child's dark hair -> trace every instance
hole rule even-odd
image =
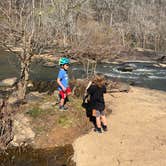
[[[96,86],[101,87],[104,85],[105,85],[105,78],[103,74],[98,74],[94,75],[94,77],[92,81]]]

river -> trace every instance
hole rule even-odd
[[[97,67],[96,72],[98,73],[102,73],[107,76],[111,79],[115,80],[119,80],[125,82],[133,84],[136,86],[146,87],[146,88],[162,90],[166,91],[166,68],[164,68],[156,66],[156,63],[152,62],[125,62],[127,63],[120,64],[106,63],[98,64]],[[9,53],[5,51],[1,50],[0,51],[1,55],[0,56],[0,80],[11,77],[19,77],[19,63],[16,57],[14,56],[9,55]],[[30,77],[30,79],[35,80],[40,80],[45,81],[54,80],[56,79],[59,68],[58,64],[54,67],[49,68],[42,65],[43,61],[39,62],[41,63],[34,62],[31,66]],[[70,77],[80,78],[84,78],[85,77],[85,73],[81,64],[71,64],[69,72]],[[133,68],[132,72],[123,72],[117,69],[121,67],[126,65],[134,67]]]

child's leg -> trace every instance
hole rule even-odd
[[[62,91],[59,92],[60,100],[59,107],[62,108],[64,106],[65,98],[66,97],[64,92]]]
[[[65,103],[69,101],[69,97],[71,94],[71,89],[68,87],[65,92],[66,96]]]
[[[105,115],[101,115],[101,119],[102,125],[103,130],[106,131],[108,130],[107,126],[107,122],[106,117]]]
[[[96,117],[96,124],[97,128],[101,128],[101,122],[100,115],[100,111],[98,110],[93,109],[92,111],[95,111],[95,115],[92,115]],[[93,112],[93,114],[94,114],[94,113]]]
[[[69,101],[69,97],[71,94],[71,89],[68,87],[64,93],[64,104],[62,105],[64,105]],[[68,107],[63,106],[67,109]]]
[[[101,126],[101,121],[100,117],[101,115],[99,110],[96,110],[96,127],[95,131],[99,133],[102,133]]]
[[[101,128],[101,123],[100,116],[98,117],[96,117],[96,124],[98,128]]]
[[[105,115],[101,115],[101,120],[103,124],[103,125],[107,126],[107,122],[106,117]]]
[[[60,100],[60,106],[61,108],[64,104],[64,99],[62,97]]]

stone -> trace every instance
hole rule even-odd
[[[159,63],[159,67],[161,67],[166,68],[166,64],[162,63]]]
[[[131,66],[124,66],[116,68],[120,71],[125,72],[131,72],[135,69]]]
[[[11,104],[13,104],[17,102],[18,100],[16,97],[12,96],[8,99],[8,103]]]
[[[46,62],[42,65],[45,67],[56,67],[57,65],[53,62]]]
[[[13,128],[14,138],[11,143],[12,145],[17,146],[18,146],[28,141],[29,143],[34,141],[35,134],[32,130],[30,126],[31,126],[30,124],[30,120],[25,115],[21,113],[19,113],[14,116],[13,124]]]
[[[36,91],[34,92],[30,92],[30,93],[26,95],[26,101],[29,102],[38,102],[42,101],[42,100],[44,96],[44,94],[42,93],[40,93]]]
[[[2,80],[0,83],[1,86],[14,86],[16,83],[17,82],[17,78],[15,77],[11,78],[10,78]]]
[[[52,108],[52,103],[51,102],[47,102],[40,105],[40,107],[41,109],[46,110]]]
[[[129,92],[130,88],[130,85],[129,85],[125,83],[120,83],[119,86],[119,88],[118,88],[120,92]]]
[[[3,100],[4,99],[0,98],[0,109],[3,105]]]

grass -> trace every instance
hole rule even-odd
[[[67,128],[71,126],[73,122],[72,118],[66,115],[61,115],[58,120],[58,125],[64,128]]]
[[[71,130],[71,135],[75,133],[75,132],[77,128],[79,132],[84,132],[85,130],[86,132],[89,127],[89,123],[84,110],[83,112],[82,101],[82,100],[72,96],[69,98],[69,102],[67,104],[69,108],[68,111],[61,112],[59,109],[58,105],[55,105],[51,106],[51,104],[55,102],[56,98],[56,96],[48,96],[46,94],[44,99],[43,97],[43,101],[38,102],[28,105],[26,114],[31,118],[31,123],[33,130],[34,128],[35,133],[38,138],[47,134],[52,131],[52,129],[58,128],[69,129]],[[47,109],[42,109],[40,108],[42,104],[49,102],[51,107]]]
[[[38,135],[46,131],[46,128],[43,126],[37,126],[35,129],[36,134]]]
[[[33,107],[32,109],[28,110],[27,114],[33,118],[36,118],[40,116],[41,115],[46,114],[46,111],[41,109],[37,107]]]

